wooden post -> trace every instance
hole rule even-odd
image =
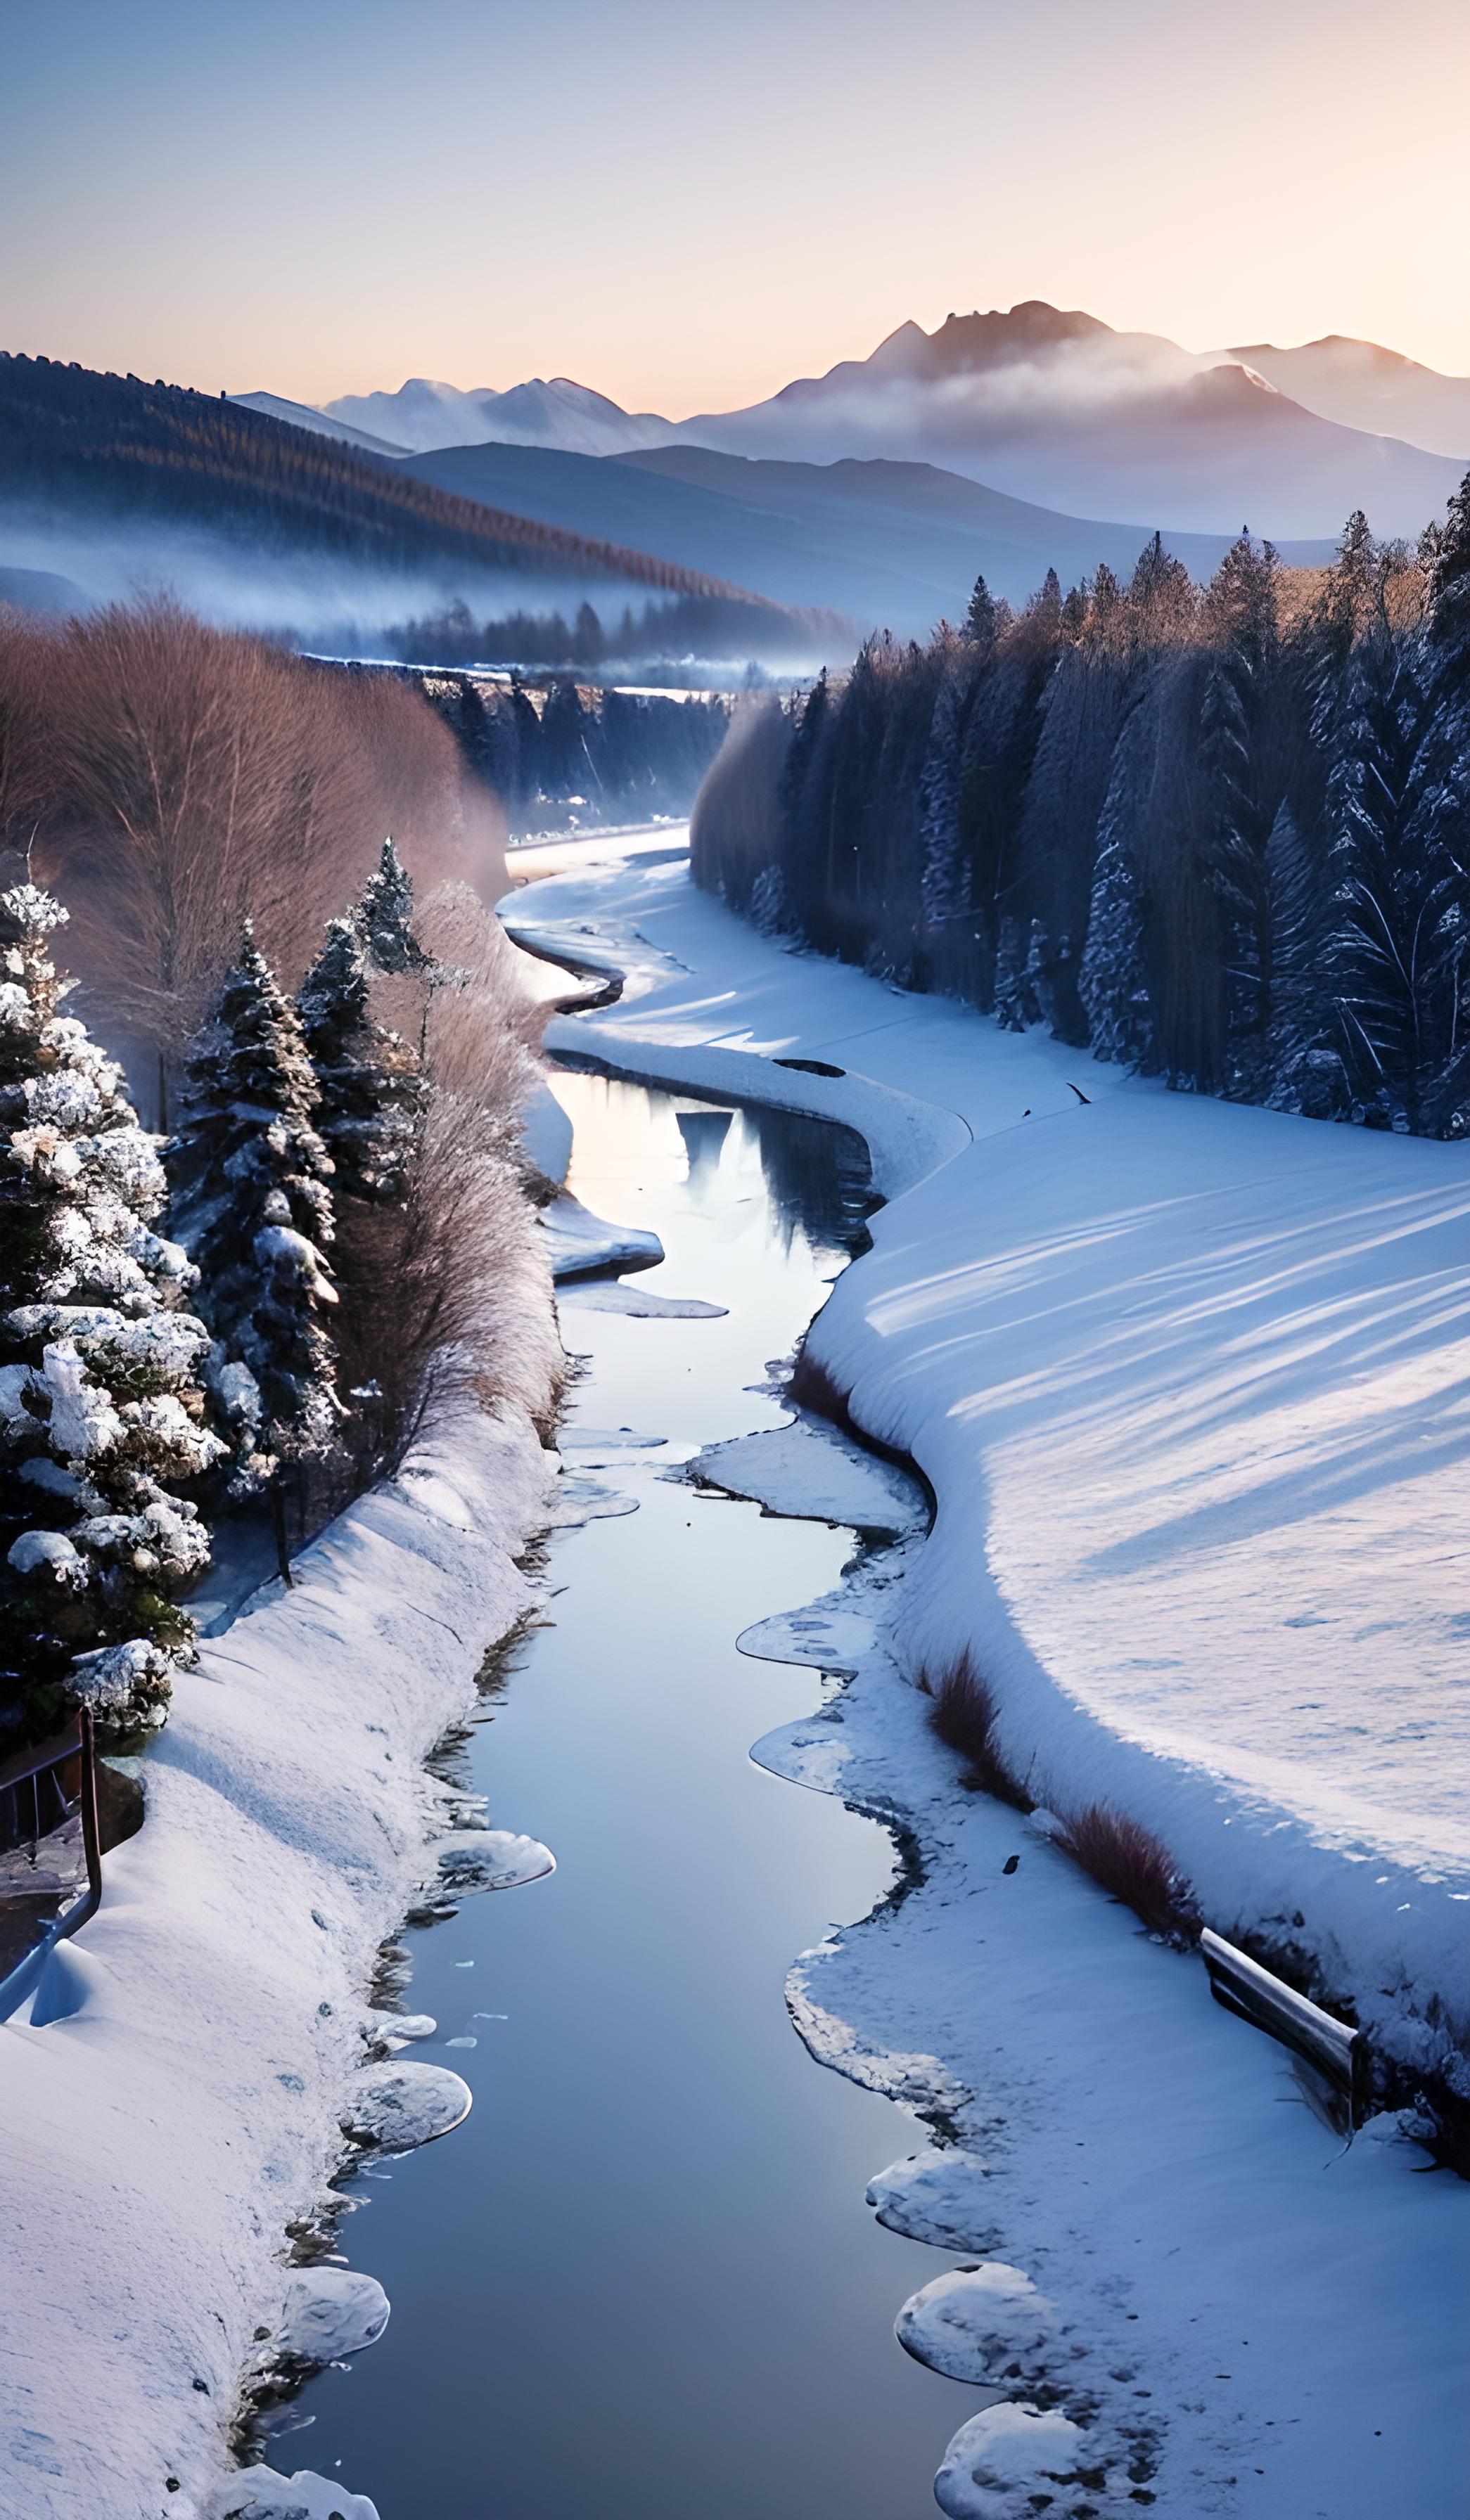
[[[1287,2047],[1338,2091],[1346,2103],[1350,2129],[1355,2129],[1365,2114],[1368,2097],[1365,2047],[1360,2032],[1339,2021],[1208,1927],[1201,1934],[1201,1949],[1217,2002]]]

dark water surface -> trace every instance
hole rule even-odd
[[[867,2178],[926,2139],[907,2114],[812,2062],[789,2023],[782,1984],[793,1957],[886,1893],[896,1874],[891,1839],[874,1823],[753,1767],[750,1744],[817,1702],[819,1675],[738,1655],[736,1633],[833,1585],[852,1537],[661,1480],[671,1457],[784,1415],[750,1386],[805,1327],[860,1220],[860,1187],[841,1133],[706,1108],[626,1086],[570,1074],[554,1081],[577,1130],[572,1188],[601,1215],[657,1230],[668,1258],[629,1284],[727,1304],[726,1320],[637,1320],[564,1302],[564,1340],[590,1360],[567,1430],[631,1428],[668,1439],[662,1452],[589,1451],[639,1510],[553,1538],[549,1617],[509,1653],[462,1762],[493,1823],[544,1837],[559,1860],[550,1881],[467,1901],[456,1918],[405,1936],[414,1965],[403,2007],[436,2015],[438,2035],[405,2052],[454,2066],[475,2088],[474,2112],[454,2136],[350,2182],[369,2206],[342,2223],[345,2253],[386,2284],[393,2314],[380,2345],[309,2384],[296,2410],[315,2420],[273,2446],[272,2464],[336,2474],[392,2520],[913,2520],[932,2514],[931,2477],[949,2436],[983,2399],[915,2365],[891,2334],[898,2304],[950,2261],[880,2228],[862,2199]]]

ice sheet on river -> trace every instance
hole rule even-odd
[[[657,1265],[666,1256],[658,1236],[646,1230],[615,1224],[595,1216],[569,1192],[563,1192],[539,1213],[538,1227],[550,1245],[553,1278],[560,1282]]]
[[[560,1283],[558,1291],[559,1310],[571,1303],[579,1309],[620,1313],[638,1319],[711,1319],[727,1317],[727,1308],[702,1299],[667,1296],[634,1282],[628,1285],[620,1280],[573,1280]]]
[[[758,1502],[771,1513],[816,1519],[894,1537],[923,1527],[928,1518],[922,1491],[900,1468],[876,1456],[837,1428],[799,1418],[787,1426],[738,1437],[706,1448],[685,1466],[684,1475],[731,1495]]]

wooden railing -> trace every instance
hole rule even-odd
[[[102,1897],[102,1859],[94,1720],[91,1708],[82,1707],[64,1732],[0,1763],[0,1843],[38,1848],[57,1826],[43,1808],[43,1786],[53,1785],[63,1819],[79,1809],[85,1865],[85,1889],[47,1922],[32,1946],[0,1981],[0,2021],[8,2017],[35,1984],[48,1953],[59,1942],[75,1933],[96,1912]]]

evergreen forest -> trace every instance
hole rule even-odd
[[[1244,533],[1203,590],[1154,538],[1125,584],[1106,568],[1065,595],[1054,573],[1019,613],[978,584],[963,625],[942,624],[928,646],[870,640],[846,677],[745,712],[700,797],[692,832],[695,878],[760,923],[915,990],[950,992],[1013,1029],[1044,1023],[1057,1038],[1182,1089],[1420,1135],[1461,1137],[1470,1118],[1470,476],[1447,513],[1414,547],[1376,544],[1360,513],[1350,519],[1332,567],[1301,572]]]

